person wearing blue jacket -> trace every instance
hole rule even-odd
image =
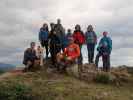
[[[43,48],[45,47],[46,51],[46,60],[48,57],[49,52],[48,49],[48,37],[49,33],[48,26],[46,23],[44,24],[43,25],[40,29],[39,35],[39,39],[40,43]]]
[[[87,46],[88,54],[88,62],[91,63],[95,63],[93,62],[94,56],[95,46],[97,43],[97,36],[93,29],[92,25],[89,25],[87,29],[87,33],[86,31],[85,36]]]
[[[110,56],[112,49],[112,42],[111,38],[107,36],[108,32],[103,32],[103,38],[100,40],[99,45],[97,49],[98,53],[96,57],[95,63],[97,68],[98,68],[99,57],[102,56],[103,64],[103,71],[107,72],[110,71]]]
[[[66,36],[67,46],[69,45],[70,39],[72,37],[72,33],[71,29],[68,29],[67,32]]]

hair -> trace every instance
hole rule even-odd
[[[81,29],[81,28],[79,24],[78,23],[75,27],[75,30],[78,26],[80,31]]]
[[[48,25],[49,24],[45,23],[42,25],[45,26],[45,25],[48,26],[44,29],[47,31],[49,31]]]
[[[35,42],[31,42],[30,45],[33,46],[31,45],[35,44]]]
[[[93,26],[92,25],[88,25],[87,30],[88,31],[93,31]]]

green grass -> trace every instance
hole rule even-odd
[[[22,100],[26,100],[133,100],[133,85],[131,84],[121,86],[117,87],[118,86],[108,84],[88,83],[85,82],[66,75],[54,74],[47,74],[44,71],[33,73],[29,73],[22,75],[10,78],[7,78],[1,81],[0,82],[0,95],[6,96],[1,99],[0,100],[21,100],[23,99],[17,99],[17,97],[27,97],[27,98]],[[7,99],[6,94],[10,94]],[[4,95],[4,91],[5,89],[6,93]],[[9,97],[12,98],[14,99],[9,99]]]

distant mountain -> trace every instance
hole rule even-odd
[[[3,72],[10,71],[16,68],[15,66],[10,64],[0,63],[0,71]]]

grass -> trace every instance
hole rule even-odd
[[[5,88],[7,91],[8,89],[7,94],[11,94],[10,97],[14,99],[10,99],[8,98],[0,99],[1,100],[23,100],[15,98],[18,96],[22,96],[24,97],[28,95],[23,95],[24,93],[28,94],[29,98],[27,99],[22,99],[25,100],[133,100],[133,85],[131,84],[120,86],[119,87],[112,85],[108,84],[91,83],[87,83],[85,82],[66,75],[62,75],[53,73],[46,74],[45,71],[40,71],[42,72],[31,73],[33,72],[25,74],[13,77],[11,77],[4,79],[1,81],[0,82],[0,94],[1,96]],[[15,94],[17,93],[18,95],[16,96]],[[11,90],[12,88],[12,91],[8,91]]]

